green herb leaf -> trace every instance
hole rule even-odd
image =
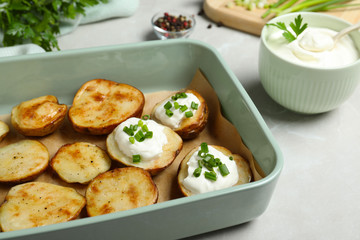
[[[274,26],[284,31],[283,34],[284,38],[290,42],[294,41],[307,27],[308,25],[306,22],[303,26],[302,23],[303,18],[300,16],[302,15],[298,15],[294,20],[294,22],[292,22],[289,24],[292,30],[294,31],[295,35],[295,36],[288,30],[285,24],[286,23],[280,22],[265,24],[268,26]]]

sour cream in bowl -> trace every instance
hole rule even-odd
[[[336,17],[321,13],[302,12],[288,14],[277,17],[269,21],[262,31],[259,55],[259,72],[262,85],[271,98],[284,107],[293,111],[301,113],[312,114],[326,112],[334,109],[338,107],[349,98],[356,88],[360,79],[360,31],[355,31],[344,37],[333,46],[332,37],[341,30],[351,25],[344,20]],[[287,41],[283,35],[283,31],[272,25],[281,22],[285,23],[290,32],[294,33],[289,26],[300,14],[303,24],[307,24],[307,28],[291,42]]]

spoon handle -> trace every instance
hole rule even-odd
[[[357,23],[346,28],[341,31],[334,36],[334,40],[335,42],[339,40],[342,37],[350,32],[360,28],[360,22]]]

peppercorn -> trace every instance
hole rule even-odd
[[[189,21],[186,16],[179,15],[179,16],[170,15],[169,13],[165,12],[163,16],[158,18],[155,22],[155,25],[160,28],[164,30],[174,32],[178,32],[186,30],[192,27],[192,22],[189,18]]]

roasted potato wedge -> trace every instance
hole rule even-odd
[[[21,141],[7,145],[7,146],[0,148],[0,182],[13,182],[15,183],[20,182],[29,181],[33,179],[46,170],[48,166],[50,158],[48,150],[45,145],[40,142],[36,140],[21,140]]]
[[[233,160],[236,162],[239,178],[236,184],[233,185],[233,186],[242,184],[250,182],[252,179],[252,174],[251,170],[247,161],[239,155],[237,154],[232,154],[229,150],[224,147],[215,145],[208,145],[213,147],[217,150],[221,152],[226,156],[228,157],[232,156]],[[198,147],[196,147],[188,153],[184,158],[180,164],[179,166],[177,180],[178,180],[178,184],[184,196],[189,196],[197,194],[193,192],[184,186],[184,180],[188,175],[188,162],[192,156],[198,149]],[[203,172],[207,170],[203,167]]]
[[[115,130],[110,134],[108,136],[106,140],[107,151],[112,159],[120,163],[125,166],[131,166],[138,167],[150,172],[152,176],[155,175],[162,171],[172,164],[172,163],[181,150],[183,145],[183,141],[179,135],[169,128],[163,125],[165,135],[167,139],[167,143],[162,146],[162,152],[159,156],[152,160],[148,161],[143,161],[136,163],[134,163],[132,158],[127,155],[119,148],[117,143],[115,139]]]
[[[5,197],[5,201],[0,208],[0,222],[1,230],[5,232],[48,225],[72,220],[76,218],[84,207],[86,203],[85,198],[74,190],[73,188],[65,187],[43,182],[29,182],[12,187]]]
[[[9,130],[10,132],[9,127],[5,122],[1,121],[0,122],[0,142],[4,139],[9,132]]]
[[[141,117],[145,101],[143,93],[135,87],[125,84],[103,79],[94,79],[83,84],[74,97],[73,103],[68,112],[69,119],[74,129],[79,132],[95,135],[103,135],[108,134],[120,123],[131,117]]]
[[[44,136],[54,132],[61,124],[64,120],[66,116],[67,108],[66,104],[60,104],[55,96],[50,95],[46,95],[23,102],[13,108],[11,112],[11,122],[15,129],[19,132],[25,136]]]
[[[104,150],[97,146],[91,143],[83,142],[75,142],[75,143],[63,145],[56,153],[50,162],[50,165],[59,176],[60,178],[69,183],[76,183],[87,184],[94,178],[101,173],[105,172],[109,170],[111,166],[111,159]]]
[[[87,203],[86,208],[89,216],[95,216],[136,208],[153,204],[157,202],[158,198],[158,190],[149,173],[142,169],[134,167],[128,167],[124,168],[117,168],[99,175],[89,184],[86,193],[86,199]]]
[[[190,117],[186,117],[184,116],[178,124],[170,124],[166,118],[175,118],[172,116],[170,117],[165,114],[160,114],[159,111],[160,110],[165,113],[166,110],[164,106],[168,101],[171,101],[172,97],[176,95],[173,94],[167,98],[160,102],[156,104],[152,110],[151,114],[151,118],[159,122],[164,125],[168,126],[181,136],[184,140],[188,139],[192,139],[198,136],[202,132],[206,125],[208,120],[209,112],[207,104],[204,98],[197,92],[193,90],[187,90],[183,92],[178,92],[177,94],[183,93],[188,94],[193,94],[198,100],[198,104],[197,109],[194,114]],[[181,107],[178,110],[174,103],[170,110],[173,112],[180,112]],[[191,109],[191,103],[189,103],[186,110],[184,110],[184,114]]]

